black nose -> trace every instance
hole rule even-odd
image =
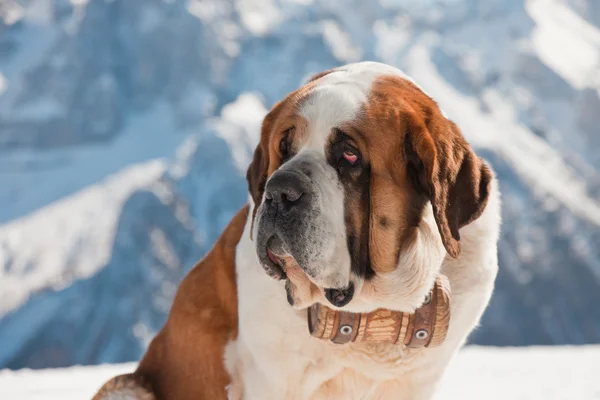
[[[307,178],[303,174],[291,171],[277,171],[269,180],[265,188],[265,200],[268,205],[278,208],[281,211],[289,211],[304,203],[307,199],[309,190]]]
[[[354,293],[354,285],[352,281],[350,281],[349,286],[344,289],[325,289],[325,296],[329,302],[333,305],[337,307],[342,307],[348,304],[352,300]]]

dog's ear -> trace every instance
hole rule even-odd
[[[267,163],[264,156],[264,152],[260,142],[254,152],[253,160],[248,168],[246,176],[248,184],[248,189],[255,205],[255,211],[260,204],[264,190],[266,179],[267,167]]]
[[[490,169],[473,151],[455,124],[437,113],[429,116],[427,122],[418,120],[414,115],[407,116],[407,130],[404,146],[408,174],[414,186],[429,199],[432,205],[435,219],[445,248],[452,257],[457,258],[461,252],[459,229],[477,219],[482,213],[488,201],[492,176]]]
[[[280,112],[282,102],[275,104],[272,109],[265,117],[262,124],[260,141],[254,152],[253,160],[248,168],[246,176],[248,184],[248,189],[254,203],[254,207],[252,215],[252,223],[253,225],[257,210],[261,203],[268,174],[269,160],[269,142],[272,132],[274,123]]]

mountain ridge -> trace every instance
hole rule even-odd
[[[149,0],[142,5],[125,1],[11,0],[0,12],[0,186],[0,351],[0,368],[44,367],[136,360],[164,320],[178,282],[212,244],[231,217],[248,198],[244,173],[259,137],[261,120],[270,106],[315,73],[348,62],[372,59],[399,66],[418,82],[456,123],[478,154],[491,163],[501,184],[504,223],[499,248],[500,271],[493,300],[469,343],[499,345],[600,343],[600,311],[593,307],[600,299],[600,149],[600,10],[593,0],[494,0],[483,3],[473,0],[380,0],[367,4],[361,1],[275,0]]]

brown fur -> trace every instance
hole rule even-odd
[[[295,112],[307,98],[318,79],[333,71],[329,70],[313,76],[308,83],[297,90],[287,95],[282,101],[275,104],[263,120],[260,143],[255,150],[253,159],[247,171],[248,188],[255,205],[252,217],[252,224],[258,208],[261,203],[265,184],[269,176],[281,166],[281,156],[279,152],[279,143],[283,137],[285,130],[291,127],[295,128],[293,137],[288,138],[292,144],[299,141],[306,130],[306,121]]]
[[[373,87],[371,95],[358,126],[366,142],[371,165],[371,261],[376,272],[391,271],[396,267],[399,252],[410,244],[426,203],[431,200],[435,217],[444,245],[451,256],[456,258],[460,253],[460,238],[458,230],[480,216],[487,203],[491,174],[489,169],[474,153],[454,123],[444,117],[433,100],[410,82],[398,77],[380,77]],[[396,247],[397,253],[389,252]]]
[[[102,400],[118,394],[124,398],[133,398],[141,400],[157,400],[150,385],[142,376],[135,374],[126,374],[124,375],[116,376],[105,383],[93,398],[92,400]]]
[[[125,385],[140,395],[140,399],[154,399],[147,393],[151,388],[157,399],[196,400],[215,400],[227,398],[225,387],[230,383],[230,379],[224,367],[223,360],[224,349],[227,342],[237,336],[237,299],[235,273],[235,250],[243,231],[248,213],[247,206],[236,214],[211,251],[193,268],[182,282],[179,288],[166,324],[151,343],[136,372],[122,377],[113,378],[99,391],[94,400],[99,400]]]

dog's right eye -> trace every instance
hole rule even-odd
[[[343,152],[342,157],[352,166],[354,166],[358,160],[358,155],[357,155],[353,152],[348,150]]]
[[[283,137],[285,138],[282,138],[279,144],[279,149],[281,157],[284,158],[287,156],[289,151],[288,146],[287,137]]]
[[[358,169],[361,163],[361,158],[360,154],[357,149],[345,143],[341,149],[340,148],[341,153],[339,157],[338,168],[343,169],[348,169],[349,172]]]
[[[286,161],[289,158],[290,154],[290,146],[289,144],[290,136],[293,132],[295,128],[293,127],[286,130],[285,130],[282,138],[279,143],[279,150],[282,161]]]

